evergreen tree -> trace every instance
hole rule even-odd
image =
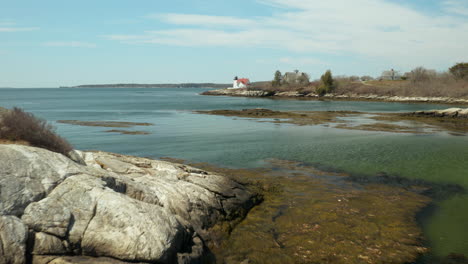
[[[468,63],[458,63],[449,69],[450,73],[454,75],[457,78],[462,79],[468,77]]]
[[[275,87],[279,87],[281,84],[282,75],[280,71],[278,70],[277,70],[274,75],[274,80],[272,82],[272,86]]]
[[[332,74],[330,70],[327,70],[321,77],[321,83],[317,89],[317,93],[321,96],[322,96],[333,91],[335,87],[335,86]]]

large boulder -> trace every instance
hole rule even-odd
[[[243,216],[255,203],[255,196],[242,185],[228,178],[210,173],[188,166],[167,162],[103,152],[74,152],[74,161],[60,154],[32,147],[12,145],[0,145],[0,165],[4,168],[0,173],[0,216],[0,226],[9,226],[1,229],[0,236],[3,245],[10,245],[9,250],[0,252],[0,259],[19,256],[5,263],[24,263],[26,247],[33,263],[81,263],[91,259],[100,263],[190,263],[201,258],[204,253],[204,241],[210,238],[208,230],[220,221],[228,221]],[[17,232],[17,237],[11,236]]]
[[[48,194],[60,183],[65,179],[80,172],[83,168],[63,155],[43,149],[16,145],[0,145],[0,166],[1,170],[0,175],[0,215],[12,215],[21,216],[26,206],[32,202],[41,200]]]
[[[153,262],[164,260],[169,261],[182,246],[184,231],[181,225],[167,209],[158,205],[142,202],[115,191],[107,186],[106,182],[97,177],[86,175],[78,175],[67,179],[61,184],[46,198],[38,202],[29,204],[21,220],[37,232],[44,232],[56,238],[53,239],[41,236],[38,242],[36,237],[34,254],[43,255],[51,255],[63,253],[80,254],[91,256],[106,256],[131,261],[143,260]],[[68,226],[64,235],[62,226]],[[37,248],[36,243],[47,244]],[[51,243],[58,246],[46,246]],[[60,252],[63,248],[67,252]],[[51,226],[52,222],[56,226]]]
[[[170,210],[182,223],[187,224],[199,234],[203,234],[207,228],[212,226],[220,219],[230,220],[239,215],[239,211],[246,211],[253,206],[253,194],[247,191],[244,186],[226,177],[212,174],[189,166],[167,162],[103,152],[88,152],[81,155],[89,167],[101,167],[113,175],[113,177],[103,179],[113,186],[132,198],[149,203],[157,204]]]

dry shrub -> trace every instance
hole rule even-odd
[[[421,67],[417,67],[406,76],[407,80],[372,80],[373,78],[368,76],[364,76],[359,79],[357,76],[337,76],[333,78],[335,86],[333,93],[340,95],[366,95],[389,96],[422,97],[435,97],[468,98],[468,78],[457,78],[448,72],[441,73]],[[315,93],[316,88],[320,86],[320,80],[315,80],[306,85],[292,85],[284,84],[278,87],[272,87],[271,82],[258,82],[253,84],[251,89],[256,90],[264,90],[274,92],[290,92],[295,91],[304,94],[311,93]]]
[[[25,112],[21,109],[16,107],[9,111],[3,114],[0,120],[0,139],[11,141],[27,141],[30,145],[46,149],[69,156],[67,155],[73,148],[66,140],[55,133],[54,127],[42,119],[36,118],[33,114]]]
[[[433,74],[427,75],[423,72],[417,74],[416,78],[411,78],[407,81],[400,80],[396,81],[372,81],[363,83],[350,81],[349,79],[337,79],[337,87],[334,93],[341,94],[375,95],[384,96],[396,96],[419,97],[441,97],[464,98],[468,98],[468,80],[462,79],[457,79],[448,73],[444,73],[435,75]]]

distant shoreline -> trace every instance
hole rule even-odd
[[[58,88],[225,88],[230,86],[230,84],[204,83],[180,83],[176,84],[172,83],[164,84],[148,84],[126,83],[121,84],[90,84],[74,86],[61,86]]]

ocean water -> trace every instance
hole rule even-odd
[[[192,162],[206,162],[220,166],[238,168],[253,168],[263,166],[265,159],[274,158],[299,161],[322,167],[345,171],[350,173],[371,176],[381,172],[399,176],[445,183],[456,183],[468,189],[468,136],[456,136],[443,132],[432,134],[410,134],[345,130],[322,126],[301,126],[254,121],[242,118],[194,114],[194,110],[265,108],[276,110],[318,111],[339,110],[370,112],[399,112],[447,108],[454,106],[427,104],[391,103],[379,102],[276,100],[265,98],[219,97],[198,95],[204,89],[73,89],[0,89],[0,106],[8,108],[17,106],[48,120],[56,126],[57,132],[69,140],[77,149],[88,150],[94,149],[154,158],[165,157],[179,158]],[[468,255],[468,195],[460,194],[437,203],[432,216],[424,221],[423,229],[434,254],[442,256],[453,252]],[[111,128],[78,126],[56,123],[57,120],[110,121],[147,122],[155,125],[129,128],[127,130],[147,131],[150,135],[127,135],[103,132]]]

